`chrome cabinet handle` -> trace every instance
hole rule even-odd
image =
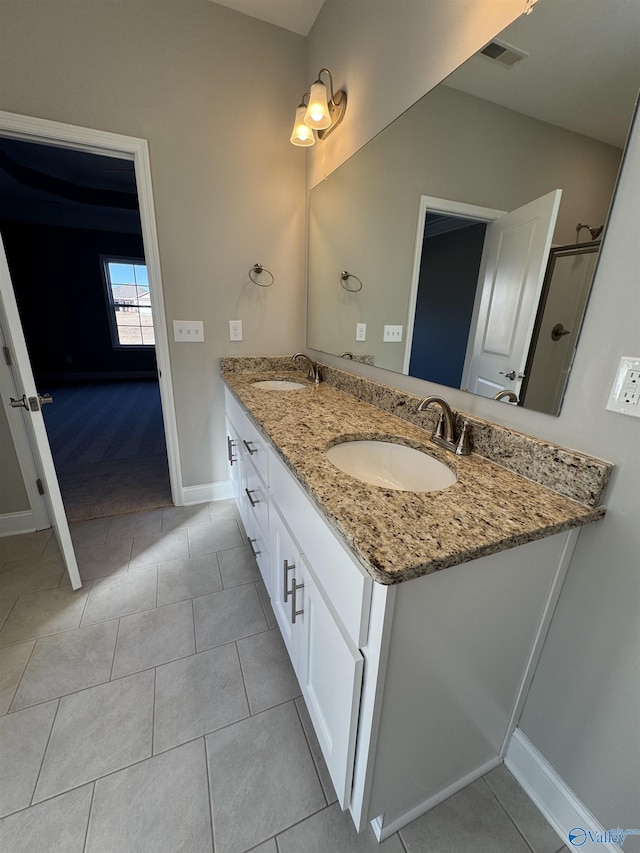
[[[254,455],[253,454],[258,452],[259,451],[255,448],[250,447],[254,442],[250,440],[248,441],[243,439],[243,443],[245,446],[250,455]]]
[[[288,560],[285,559],[283,562],[283,588],[284,592],[283,599],[284,603],[286,603],[291,593],[288,587],[288,571],[296,569],[294,563],[289,564]]]
[[[227,435],[227,440],[228,460],[231,466],[237,461],[233,454],[233,449],[237,443],[228,436]]]
[[[254,507],[260,502],[259,499],[256,499],[252,498],[252,494],[254,494],[256,490],[249,490],[248,488],[244,488],[252,508],[256,508]]]
[[[255,543],[258,541],[256,539],[248,538],[248,543],[254,557],[255,559],[261,552],[261,551],[255,548],[253,543]]]
[[[296,597],[297,590],[300,590],[304,588],[304,584],[297,584],[294,576],[290,592],[291,598],[291,620],[292,624],[296,624],[296,616],[303,615],[304,609],[297,610],[297,606]]]

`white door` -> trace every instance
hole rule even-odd
[[[28,435],[31,452],[41,481],[49,518],[54,530],[73,589],[79,589],[82,585],[50,448],[41,409],[41,401],[35,384],[2,240],[0,235],[0,323],[5,343],[9,351],[14,391],[12,395],[14,402],[9,410],[13,417],[22,419]]]
[[[489,398],[505,388],[519,394],[545,271],[562,192],[558,189],[497,219],[487,227],[477,298],[470,334],[462,385],[464,389]]]

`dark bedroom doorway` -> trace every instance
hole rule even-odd
[[[51,392],[55,403],[42,409],[69,523],[172,505],[171,493],[148,289],[144,279],[144,256],[133,161],[0,137],[0,226],[34,374],[42,392]],[[136,271],[135,285],[123,280],[109,281],[109,259],[124,270],[128,266]]]

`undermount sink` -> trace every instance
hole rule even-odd
[[[383,440],[361,440],[359,441],[346,441],[332,446],[326,452],[328,459],[339,469],[362,482],[389,489],[417,492],[437,491],[452,485],[457,481],[456,474],[445,464],[423,452],[407,446]]]
[[[253,387],[259,388],[263,390],[288,391],[292,391],[302,389],[306,387],[304,383],[287,380],[262,380],[251,383]]]

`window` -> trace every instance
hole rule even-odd
[[[114,347],[143,346],[153,346],[155,342],[150,296],[146,265],[140,261],[109,258],[102,258],[107,291],[113,342]]]

